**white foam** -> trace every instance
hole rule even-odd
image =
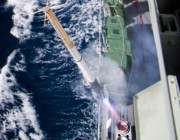
[[[40,130],[35,111],[33,107],[30,102],[30,98],[28,93],[23,92],[16,90],[18,91],[13,91],[11,90],[11,86],[13,86],[18,87],[18,83],[16,81],[15,77],[11,71],[11,69],[12,69],[18,72],[19,71],[26,70],[21,65],[25,64],[25,61],[23,55],[17,50],[13,52],[12,52],[8,58],[7,64],[2,68],[0,75],[0,110],[4,111],[6,109],[5,113],[1,113],[2,121],[0,121],[1,125],[0,130],[0,132],[5,133],[9,131],[11,131],[20,130],[18,136],[23,140],[30,139],[31,137],[35,137],[39,138],[39,140],[43,138],[44,137],[42,131]],[[22,104],[20,105],[16,105],[17,99],[18,98],[21,100]],[[29,131],[28,133],[29,128],[33,129],[35,133],[31,133],[28,135]],[[18,55],[22,58],[19,60],[15,60],[17,54]],[[10,103],[14,105],[12,107],[8,106],[9,102]],[[19,67],[23,68],[21,69],[16,68],[18,63],[18,67]],[[16,62],[13,61],[18,61]]]
[[[14,13],[12,17],[13,21],[13,26],[10,32],[11,32],[11,34],[17,38],[18,38],[22,41],[30,37],[31,35],[31,23],[33,20],[33,11],[38,7],[37,0],[30,0],[32,1],[26,0],[7,0],[7,4],[6,5],[7,7],[12,6],[13,8],[13,13]]]
[[[21,98],[23,102],[22,112],[26,115],[26,119],[31,121],[31,124],[37,133],[39,131],[39,127],[37,122],[36,117],[35,111],[32,106],[29,100],[29,97],[24,94],[25,93],[20,93],[19,95]]]
[[[63,17],[69,16],[69,13],[72,13],[70,20],[70,24],[66,30],[72,39],[78,49],[79,49],[84,37],[86,42],[88,42],[90,38],[94,38],[96,33],[97,33],[99,28],[98,14],[93,14],[99,10],[99,0],[85,0],[80,4],[76,4],[76,0],[67,0],[67,8],[65,13],[56,14],[59,15],[59,19]],[[30,105],[29,97],[24,93],[18,92],[20,93],[16,93],[23,101],[22,105],[23,105],[20,109],[18,108],[11,111],[7,116],[8,120],[5,120],[4,123],[6,125],[9,120],[12,128],[19,126],[22,131],[20,135],[24,136],[23,133],[27,131],[27,124],[29,127],[29,124],[36,130],[35,133],[30,133],[28,136],[29,139],[41,139],[43,136],[38,124],[35,113],[31,104]],[[81,87],[79,87],[82,94],[76,98],[84,98],[90,100],[91,103],[88,106],[87,110],[81,110],[85,117],[86,118],[81,120],[82,127],[73,129],[67,132],[68,133],[78,134],[74,137],[87,139],[95,139],[96,134],[94,129],[90,130],[91,132],[87,134],[87,129],[91,129],[93,124],[95,125],[97,118],[97,105],[91,105],[93,99],[91,93],[88,95],[84,93],[88,93],[84,90],[88,86],[86,82],[82,79]],[[15,2],[11,0],[12,5],[18,8],[14,12],[13,21],[14,19],[14,27],[11,32],[15,36],[21,39],[21,40],[25,39],[30,36],[31,31],[31,27],[30,25],[31,19],[27,22],[23,19],[19,19],[22,21],[17,21],[18,18],[20,18],[22,12],[19,7],[22,7],[16,3],[22,4],[26,1],[27,3],[31,2],[26,0],[18,0]],[[65,49],[61,49],[62,45],[58,46],[59,42],[58,39],[52,42],[52,38],[57,34],[51,34],[52,37],[42,37],[45,35],[43,34],[36,35],[45,39],[48,45],[41,49],[36,49],[39,57],[34,59],[36,63],[38,62],[42,63],[48,61],[42,59],[48,54],[46,53],[56,52],[56,53],[52,55],[57,55],[58,52],[61,58],[62,60],[62,56],[66,58],[70,56]],[[57,0],[52,0],[51,2],[52,4],[57,2]],[[50,42],[57,47],[52,47],[52,45],[50,47]],[[68,64],[64,64],[60,66],[62,67]],[[60,61],[59,58],[55,61]],[[41,19],[43,22],[43,15]],[[7,128],[4,126],[6,132]],[[30,119],[31,123],[28,121]],[[15,120],[17,122],[15,125]],[[77,11],[75,10],[77,7]],[[59,49],[61,52],[59,53]],[[65,24],[67,23],[62,23]],[[15,69],[18,70],[20,69]]]
[[[53,0],[49,1],[50,5],[52,5],[59,4],[60,0]]]
[[[9,66],[11,61],[14,57],[16,52],[14,51],[8,58],[7,64],[1,69],[0,78],[0,101],[1,107],[0,109],[5,107],[5,104],[8,103],[14,103],[14,99],[12,94],[9,94],[10,90],[9,92],[10,89],[9,88],[14,85],[17,85],[16,81],[14,77],[11,72],[10,73]]]
[[[22,140],[29,140],[28,136],[26,135],[24,131],[20,130],[19,133],[19,138]]]
[[[100,8],[100,4],[99,0],[85,0],[80,4],[78,3],[77,5],[76,1],[67,0],[67,5],[68,9],[63,13],[56,12],[56,15],[60,15],[59,19],[63,17],[69,17],[69,13],[73,13],[70,16],[70,22],[68,28],[65,28],[65,29],[77,46],[78,48],[79,46],[84,38],[85,38],[86,42],[90,41],[89,40],[89,38],[93,38],[95,33],[97,33],[99,30],[99,24],[100,19],[98,19],[98,12]],[[62,25],[65,26],[67,26],[65,22],[64,24],[62,20]],[[61,9],[63,9],[62,7]],[[96,14],[94,14],[95,12]]]
[[[35,140],[42,140],[43,138],[43,136],[34,134],[35,133],[30,133],[29,137],[30,135],[30,139]]]

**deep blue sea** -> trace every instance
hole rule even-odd
[[[47,26],[43,27],[44,21],[44,17],[43,13],[33,14],[34,11],[45,6],[45,1],[41,0],[1,0],[0,5],[0,140],[39,140],[43,139],[52,140],[92,140],[97,138],[97,104],[92,94],[92,92],[75,63],[50,24],[47,19]],[[54,5],[66,2],[68,3],[64,7],[53,10],[65,29],[72,39],[74,43],[86,59],[88,59],[96,54],[94,49],[98,46],[99,32],[99,14],[100,4],[99,0],[50,0],[49,4]],[[90,58],[90,63],[94,60]]]

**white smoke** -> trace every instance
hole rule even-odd
[[[126,91],[127,85],[126,76],[123,70],[119,67],[118,63],[111,59],[103,56],[99,56],[96,52],[97,42],[93,42],[95,43],[88,44],[90,45],[87,49],[83,51],[82,56],[85,60],[88,66],[100,83],[103,88],[104,86],[107,90],[108,88],[109,96],[112,100],[113,100],[115,105],[118,104],[122,103],[122,101],[127,95]],[[124,103],[126,102],[124,101],[123,101]]]
[[[11,32],[11,34],[22,41],[23,41],[31,36],[31,23],[33,20],[33,12],[38,6],[38,1],[36,0],[7,0],[7,2],[6,6],[9,7],[13,7],[13,13],[14,13],[12,17],[13,22],[13,26],[10,32]]]
[[[130,78],[129,86],[128,90],[129,94],[130,97],[131,95],[131,100],[134,95],[153,84],[159,81],[159,71],[157,57],[156,49],[154,41],[154,39],[152,31],[152,26],[150,21],[149,20],[149,16],[148,2],[144,0],[139,3],[139,11],[140,11],[143,22],[143,24],[140,24],[139,18],[140,18],[137,13],[137,11],[135,3],[129,3],[128,1],[126,5],[125,3],[126,21],[128,34],[128,38],[130,41],[133,55],[132,74]]]

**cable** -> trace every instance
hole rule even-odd
[[[143,56],[145,56],[144,45],[144,38],[143,40],[144,32],[144,23],[142,18],[141,13],[139,6],[139,1],[137,0],[135,0],[136,10],[138,15],[138,19],[137,23],[142,25],[141,28],[142,26],[141,35],[142,39],[141,40],[141,47],[143,50]]]

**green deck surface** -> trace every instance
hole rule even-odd
[[[118,15],[122,16],[123,18],[125,16],[125,12],[124,7],[122,4],[116,4],[115,7],[116,10]]]
[[[127,55],[131,56],[132,52],[131,51],[131,46],[129,41],[128,40],[124,40],[120,39],[120,40],[109,39],[107,40],[108,42],[107,41],[108,48],[108,52],[118,52],[122,54],[125,53]]]
[[[119,3],[119,0],[111,0],[106,0],[106,2],[110,5],[114,5]],[[122,4],[123,2],[123,0],[120,0],[121,2]]]
[[[110,10],[111,12],[111,16],[106,17],[105,24],[106,30],[105,34],[107,45],[108,52],[105,55],[105,56],[110,58],[118,63],[120,67],[126,70],[130,69],[131,65],[131,59],[132,55],[130,42],[126,39],[128,38],[127,34],[127,30],[125,27],[124,15],[125,16],[124,10],[124,6],[120,3],[119,4],[119,0],[106,0],[109,5]]]
[[[106,38],[111,39],[127,39],[127,31],[125,27],[119,28],[121,27],[116,27],[110,26],[112,27],[108,27],[106,31]]]
[[[123,3],[122,0],[120,4],[119,0],[106,0],[109,5],[109,6],[111,13],[112,16],[118,15],[124,17],[125,16],[124,7],[122,3]]]
[[[119,66],[125,70],[128,70],[130,66],[130,61],[131,57],[125,54],[120,54],[117,52],[109,52],[105,55],[108,57],[116,61],[117,63],[118,61]]]
[[[106,17],[106,27],[110,26],[119,27],[124,27],[125,23],[124,24],[124,19],[122,17],[118,16],[112,16],[110,17]]]

